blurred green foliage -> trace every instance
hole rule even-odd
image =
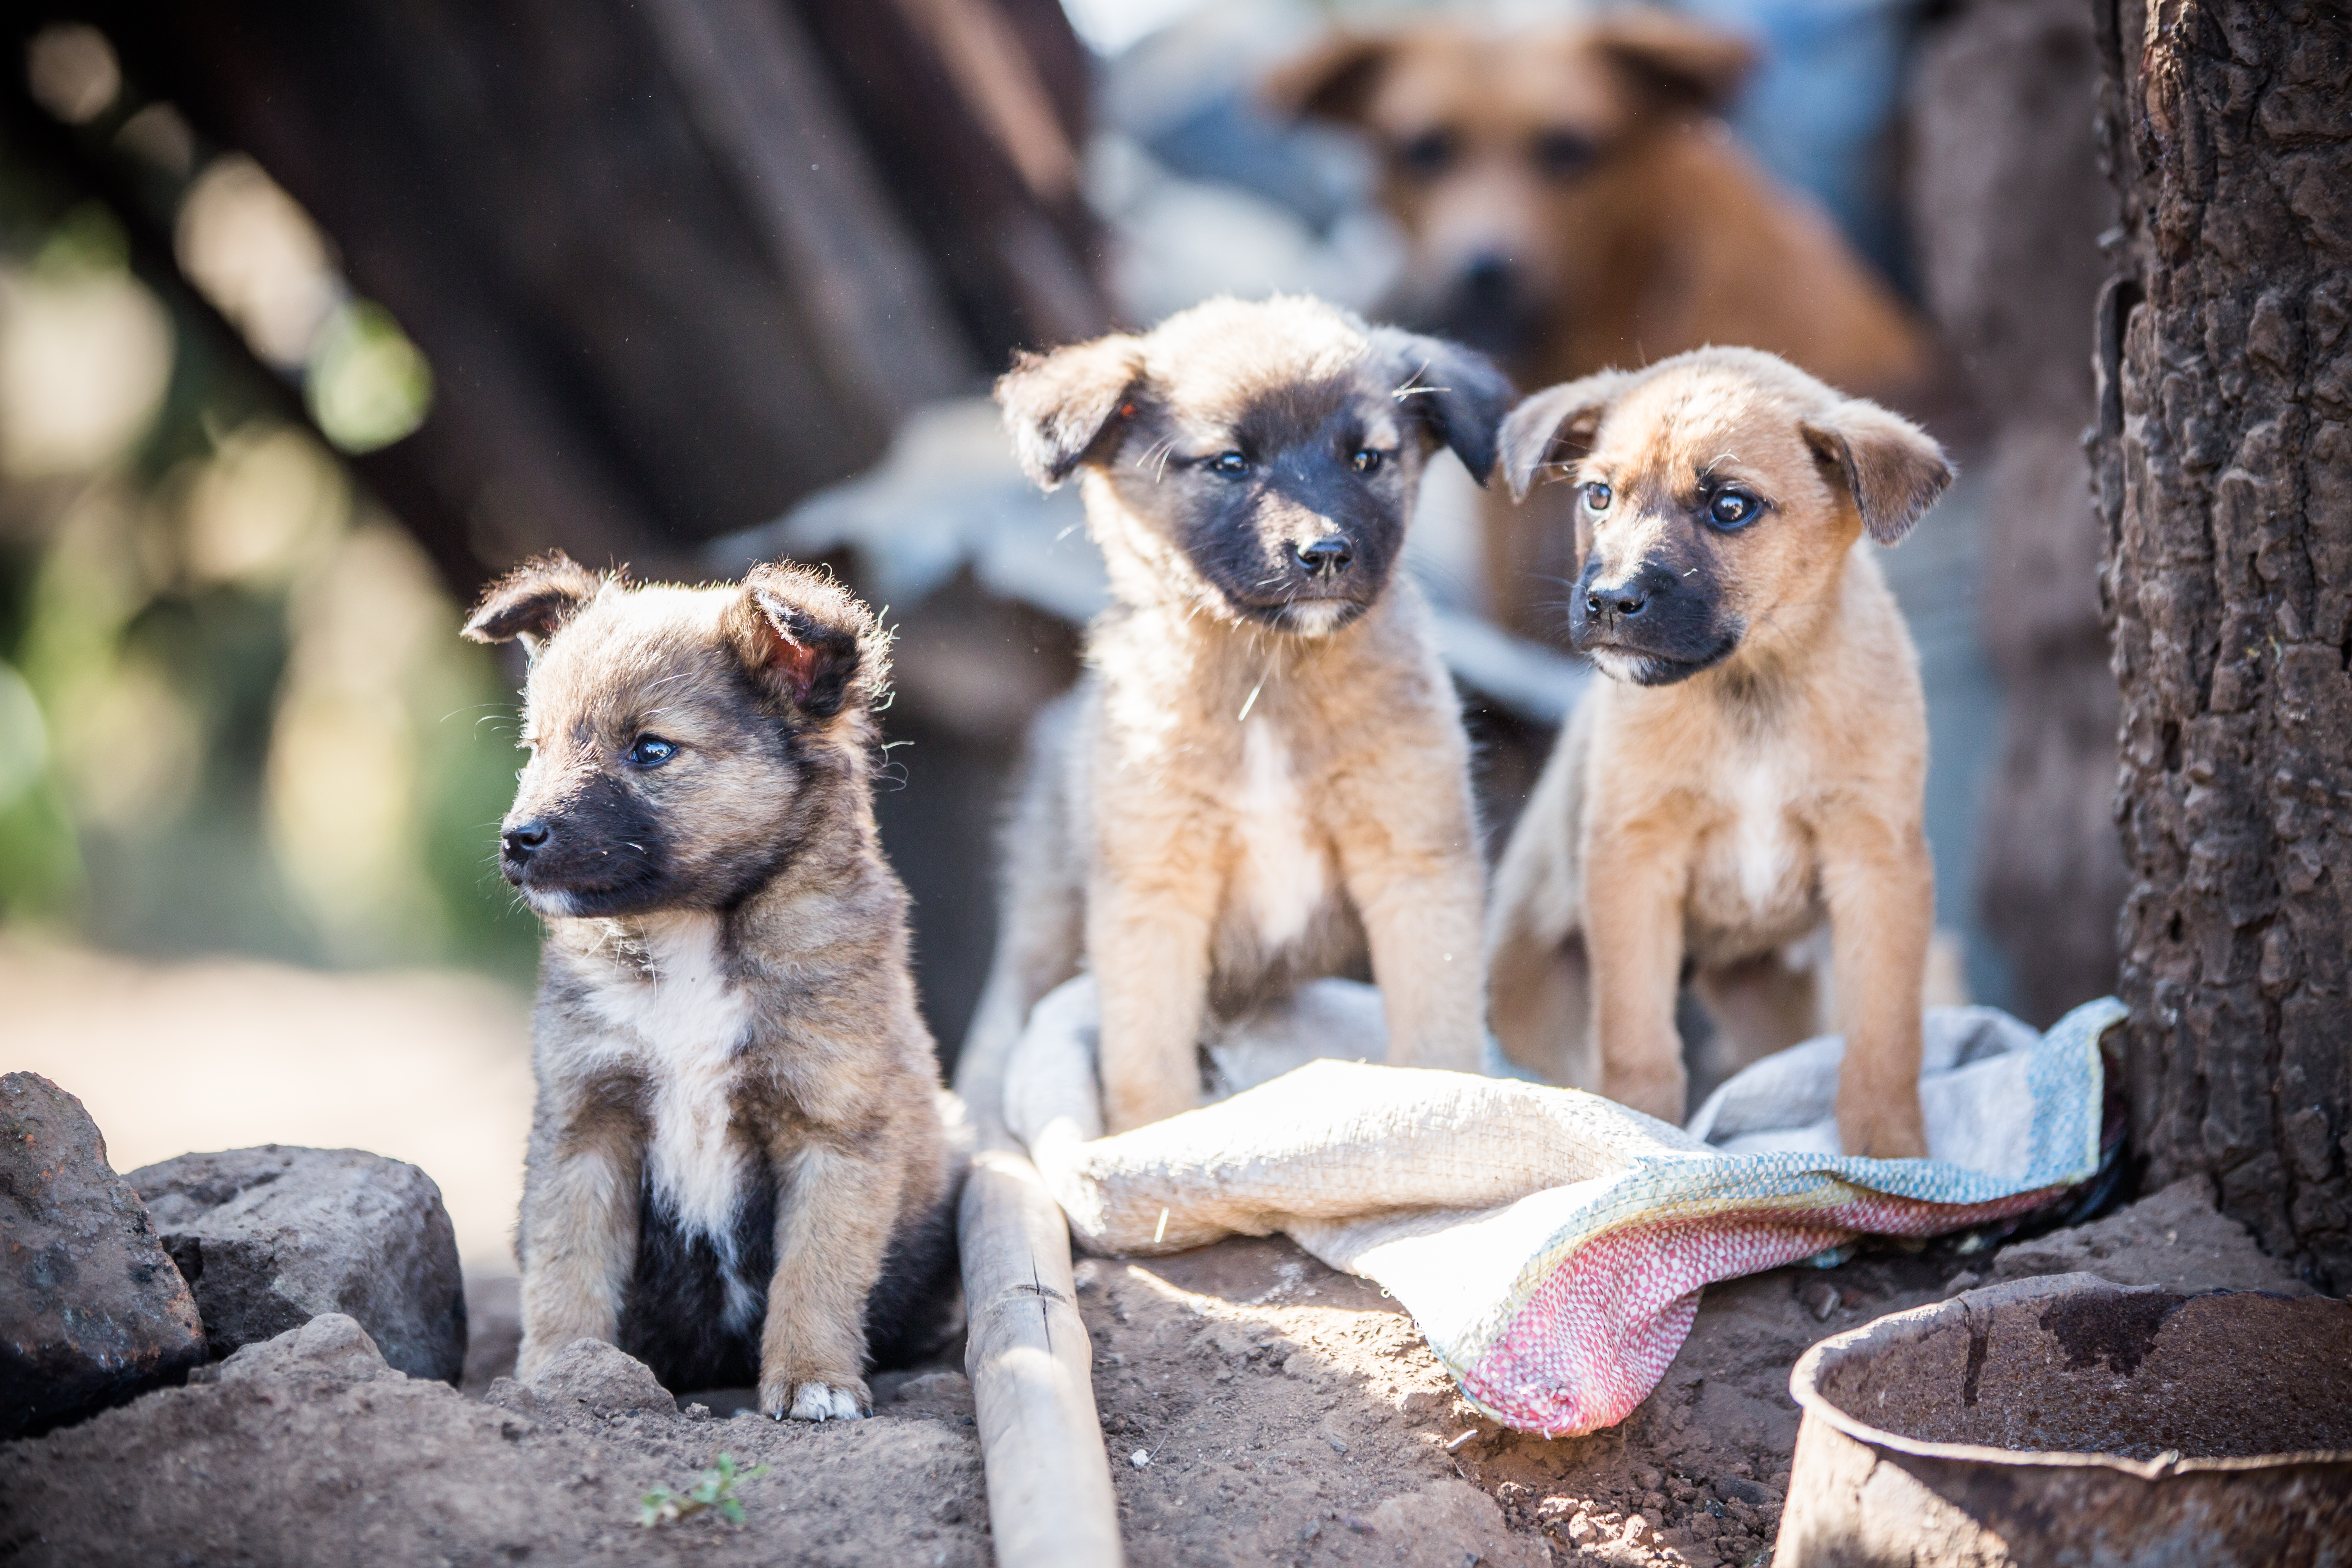
[[[457,963],[521,979],[531,966],[538,930],[495,873],[495,825],[510,795],[515,766],[512,676],[492,653],[457,639],[458,610],[414,545],[321,441],[278,414],[286,399],[192,310],[176,314],[132,277],[120,226],[0,140],[0,920],[140,952],[237,952],[320,964]],[[422,416],[430,374],[405,339],[354,305],[335,324],[344,372],[325,381],[354,447],[398,438]]]

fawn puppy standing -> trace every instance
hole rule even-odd
[[[1917,1081],[1934,882],[1922,824],[1927,726],[1915,650],[1896,604],[1860,539],[1896,543],[1950,481],[1937,444],[1906,421],[1756,350],[1708,348],[1633,373],[1608,372],[1535,394],[1506,423],[1501,462],[1516,491],[1550,467],[1576,487],[1580,573],[1570,594],[1570,637],[1605,674],[1572,715],[1498,866],[1489,947],[1496,1033],[1521,1064],[1679,1123],[1686,1088],[1674,1011],[1685,963],[1703,1001],[1744,1060],[1805,1038],[1819,1016],[1811,972],[1786,963],[1784,952],[1829,922],[1836,1000],[1847,1043],[1835,1109],[1844,1152],[1896,1158],[1926,1152]]]
[[[1097,980],[1105,1121],[1121,1131],[1196,1105],[1202,1028],[1289,984],[1369,966],[1383,994],[1391,1063],[1475,1070],[1483,1037],[1482,870],[1457,703],[1412,585],[1392,580],[1424,461],[1442,444],[1484,476],[1510,387],[1482,357],[1454,345],[1378,327],[1312,299],[1210,301],[1140,336],[1118,334],[1020,361],[997,389],[1022,463],[1041,485],[1081,474],[1090,532],[1105,552],[1115,601],[1087,635],[1088,674],[1041,722],[1010,832],[1004,908],[994,969],[957,1077],[979,1119],[995,1115],[1003,1057],[1034,1001],[1084,968]]]
[[[815,1420],[866,1414],[867,1363],[927,1350],[952,1308],[951,1163],[933,1052],[908,973],[905,891],[879,852],[869,799],[872,707],[887,679],[887,639],[867,610],[833,582],[793,565],[761,565],[738,587],[632,587],[556,555],[530,563],[490,588],[464,629],[476,641],[524,640],[531,654],[522,735],[532,754],[501,831],[503,873],[547,923],[533,1049],[538,1094],[519,1236],[523,1332],[518,1373],[525,1380],[574,1339],[608,1341],[646,1361],[671,1389],[756,1384],[766,1415]]]

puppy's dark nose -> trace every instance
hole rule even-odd
[[[1485,251],[1471,257],[1459,274],[1458,286],[1464,303],[1471,307],[1501,308],[1510,304],[1516,292],[1516,268],[1509,258],[1497,252]]]
[[[1585,603],[1588,615],[1605,619],[1621,621],[1633,619],[1640,615],[1648,604],[1648,593],[1640,579],[1611,586],[1598,586],[1588,592]]]
[[[1522,273],[1513,259],[1498,251],[1484,249],[1467,258],[1454,274],[1440,321],[1447,334],[1486,353],[1507,357],[1518,352],[1529,330]]]
[[[1317,576],[1329,577],[1343,570],[1353,561],[1352,543],[1346,535],[1332,532],[1296,547],[1296,552],[1301,564]]]
[[[551,832],[544,819],[534,818],[504,829],[500,836],[505,855],[518,861],[528,859],[532,853],[548,844]]]

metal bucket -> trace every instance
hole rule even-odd
[[[2246,1291],[2187,1296],[2071,1273],[1997,1286],[1884,1319],[1816,1345],[1796,1363],[1790,1386],[1803,1416],[1774,1558],[1775,1568],[1916,1568],[2131,1564],[2305,1568],[2352,1563],[2352,1302]]]

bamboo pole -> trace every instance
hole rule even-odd
[[[1091,1383],[1091,1341],[1076,1305],[1066,1222],[1031,1162],[1011,1148],[998,1146],[976,1154],[960,1202],[959,1228],[969,1327],[966,1364],[974,1393],[996,1563],[1006,1568],[1118,1568],[1122,1562],[1116,1506]]]

